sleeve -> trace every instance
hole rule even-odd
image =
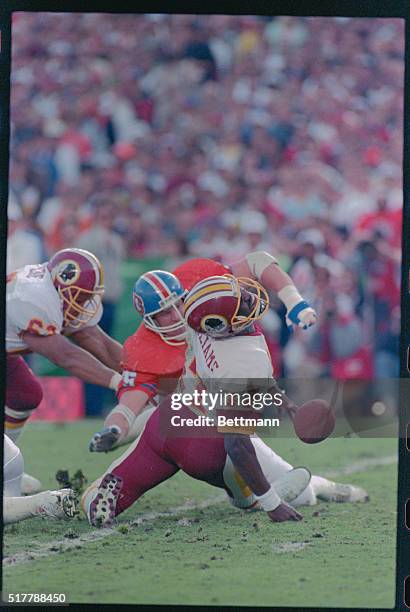
[[[60,333],[62,325],[62,314],[50,304],[46,305],[35,304],[30,302],[18,300],[10,310],[10,317],[19,333],[26,332],[24,331],[43,336],[47,336]]]
[[[128,338],[125,342],[123,347],[122,362],[122,379],[119,385],[117,395],[119,401],[123,393],[127,391],[142,391],[151,399],[158,393],[159,375],[147,372],[142,372],[138,366],[135,356],[135,335]]]
[[[147,395],[150,400],[156,395],[158,391],[159,377],[154,374],[140,372],[130,369],[123,369],[122,374],[122,379],[118,387],[117,396],[119,400],[120,400],[123,393],[127,391],[141,391]]]

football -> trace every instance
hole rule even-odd
[[[294,430],[297,436],[305,443],[312,444],[320,442],[326,439],[333,432],[335,425],[335,417],[333,412],[329,403],[324,400],[319,399],[315,399],[305,403],[300,406],[293,419]]]

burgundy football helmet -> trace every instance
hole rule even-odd
[[[103,268],[97,257],[88,251],[77,248],[69,248],[58,251],[49,261],[47,266],[63,304],[63,325],[78,328],[95,315],[101,302],[101,297],[104,293],[103,274]]]
[[[195,285],[187,295],[184,301],[184,311],[186,320],[189,326],[197,332],[204,333],[215,338],[221,338],[240,333],[264,315],[269,305],[269,298],[267,292],[257,281],[242,277],[237,278],[230,275],[208,277]]]

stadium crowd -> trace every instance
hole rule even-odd
[[[95,243],[115,285],[109,289],[108,301],[116,302],[122,289],[115,279],[121,259],[165,255],[171,264],[187,256],[214,257],[229,263],[253,249],[265,249],[277,256],[302,293],[318,310],[321,323],[305,334],[288,334],[279,305],[264,321],[277,367],[287,374],[362,378],[398,376],[399,292],[401,245],[404,30],[402,20],[380,19],[162,15],[62,14],[17,14],[13,16],[9,230],[9,268],[42,260],[61,247]]]

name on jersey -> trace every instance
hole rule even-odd
[[[202,353],[206,364],[210,371],[213,372],[220,367],[216,359],[216,357],[212,348],[212,341],[207,335],[203,334],[198,334],[198,340],[200,345],[202,349]]]

